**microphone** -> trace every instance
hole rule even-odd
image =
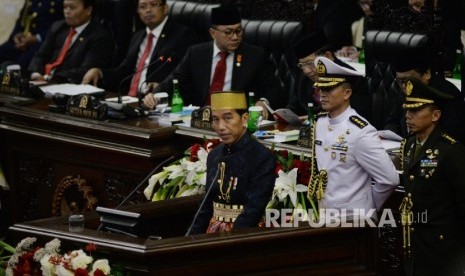
[[[159,58],[145,66],[139,70],[137,70],[133,73],[125,77],[120,81],[117,92],[118,92],[118,103],[122,103],[122,94],[121,89],[124,82],[131,78],[135,75],[149,67],[159,62],[163,62],[164,60],[164,56],[160,56]]]
[[[162,64],[150,74],[149,74],[141,84],[137,92],[138,92],[139,107],[142,107],[142,95],[145,95],[145,93],[142,93],[142,89],[143,85],[148,83],[148,80],[159,72],[160,72],[162,68],[163,68],[168,64],[172,62],[172,58],[171,56],[166,59],[167,60],[162,60],[163,64]]]
[[[135,192],[137,192],[146,181],[157,171],[163,166],[169,162],[177,159],[184,156],[184,153],[178,153],[180,154],[175,154],[166,159],[159,164],[130,192],[114,209],[117,210],[121,208],[132,196]],[[96,231],[100,231],[103,226],[102,222],[99,226]]]
[[[215,176],[212,181],[210,186],[205,194],[205,195],[198,209],[197,210],[192,222],[191,223],[189,227],[187,233],[186,231],[185,237],[189,236],[196,221],[197,220],[201,210],[206,201],[207,197],[208,197],[215,182],[218,178],[221,163],[225,163],[224,162],[220,162],[218,165],[217,170]]]

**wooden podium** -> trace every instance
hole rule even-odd
[[[282,274],[329,275],[339,274],[348,275],[376,275],[377,263],[377,228],[325,228],[313,229],[308,226],[293,228],[265,228],[245,229],[231,233],[207,234],[184,237],[201,198],[200,196],[189,197],[135,205],[123,209],[129,211],[140,212],[143,220],[148,223],[152,235],[162,236],[161,240],[135,238],[122,235],[95,231],[100,222],[95,212],[85,214],[85,229],[79,233],[72,233],[68,231],[67,217],[58,217],[15,224],[10,229],[11,236],[17,240],[29,236],[35,236],[44,243],[56,237],[61,240],[64,247],[71,249],[83,248],[89,241],[96,244],[98,253],[109,259],[111,264],[121,264],[135,275],[188,275],[249,274]]]
[[[159,126],[157,119],[143,117],[127,120],[109,120],[101,121],[76,117],[65,114],[49,112],[48,107],[52,100],[42,99],[22,105],[18,103],[0,105],[0,158],[11,189],[12,213],[13,222],[17,222],[50,217],[69,213],[73,208],[90,210],[96,206],[114,207],[158,164],[172,155],[181,152],[194,143],[194,139],[186,136],[175,135],[175,127]],[[74,191],[69,194],[82,194],[83,201],[92,203],[90,208],[85,207],[83,203],[67,198],[67,188],[73,186]],[[139,191],[131,200],[132,204],[147,201]]]

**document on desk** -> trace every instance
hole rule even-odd
[[[51,85],[47,85],[38,87],[47,95],[52,96],[58,93],[70,96],[74,96],[82,94],[97,94],[106,92],[102,89],[91,85],[85,84],[55,84]]]

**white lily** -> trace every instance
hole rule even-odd
[[[304,192],[308,189],[306,186],[301,184],[297,184],[297,168],[293,168],[289,173],[286,173],[281,170],[278,173],[278,177],[275,182],[274,193],[278,198],[281,203],[288,195],[294,207],[296,207],[297,196],[297,192]]]
[[[154,175],[148,180],[149,185],[144,189],[144,194],[148,201],[149,200],[150,200],[152,196],[154,187],[158,182],[163,183],[163,182],[166,178],[168,176],[168,172],[164,170]]]

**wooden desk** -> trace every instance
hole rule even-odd
[[[13,218],[14,222],[43,218],[58,215],[68,202],[57,202],[57,187],[78,181],[83,181],[92,189],[91,193],[97,200],[100,206],[114,207],[161,161],[175,153],[181,152],[193,142],[193,138],[175,135],[175,127],[160,127],[156,119],[142,118],[123,121],[99,121],[73,117],[69,115],[48,112],[49,100],[44,99],[25,106],[6,104],[0,108],[0,129],[2,161],[11,189]],[[132,198],[132,203],[146,201],[140,192]]]
[[[185,237],[179,234],[186,232],[199,201],[199,196],[143,204],[127,207],[133,211],[140,210],[147,220],[154,219],[159,221],[150,224],[154,235],[162,235],[162,240],[149,240],[95,231],[88,228],[79,233],[68,232],[67,217],[61,217],[16,224],[10,228],[12,234],[17,239],[33,235],[43,242],[47,242],[56,237],[60,239],[64,247],[70,249],[83,248],[89,241],[97,244],[97,253],[102,253],[114,264],[122,264],[135,275],[179,275],[260,274],[287,275],[291,274],[310,275],[376,275],[377,267],[377,228],[323,228],[313,229],[309,227],[262,229],[264,228],[246,229],[232,233],[222,233]],[[86,218],[86,227],[95,228],[98,223],[95,213],[87,213]],[[168,233],[163,229],[172,229]]]

